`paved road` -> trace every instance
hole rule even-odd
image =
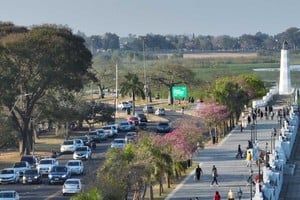
[[[250,199],[250,187],[247,183],[247,179],[250,174],[250,167],[247,167],[245,160],[235,158],[237,151],[238,144],[241,144],[242,150],[245,150],[252,134],[249,125],[242,133],[238,127],[232,131],[218,144],[206,147],[193,157],[193,161],[200,164],[204,173],[199,182],[193,180],[194,171],[189,175],[185,179],[165,200],[185,200],[197,197],[202,200],[211,200],[215,191],[219,191],[221,195],[222,199],[227,199],[227,194],[230,189],[234,192],[237,200],[237,196],[236,194],[240,187],[243,192],[243,196],[242,199]],[[275,120],[258,119],[257,126],[257,133],[258,145],[260,149],[265,150],[266,148],[266,143],[268,143],[267,147],[270,151],[271,135],[272,128],[278,128],[278,122]],[[212,164],[217,167],[219,174],[218,180],[219,182],[219,186],[210,186],[211,180],[211,174]],[[253,174],[258,174],[258,166],[254,165],[252,166]],[[279,107],[274,106],[277,110]]]

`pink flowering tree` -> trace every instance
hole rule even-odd
[[[206,126],[209,130],[209,133],[211,137],[213,136],[212,133],[212,129],[214,128],[216,135],[214,136],[218,137],[217,132],[217,127],[222,125],[228,118],[230,113],[225,105],[219,105],[215,103],[211,103],[213,104],[204,104],[200,107],[197,108],[195,114],[203,120]]]

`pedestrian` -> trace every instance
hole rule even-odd
[[[230,189],[227,196],[228,200],[234,200],[234,194],[231,189]]]
[[[239,158],[243,158],[243,153],[241,149],[241,145],[239,143],[238,148],[238,152],[236,156],[236,158],[241,157]]]
[[[248,150],[246,155],[247,167],[251,167],[252,156],[251,151]]]
[[[212,178],[211,187],[215,182],[217,186],[218,184],[219,186],[217,178],[218,176],[217,167],[216,169],[215,165],[213,165],[212,170]]]
[[[181,109],[182,114],[184,114],[184,109],[185,109],[183,105]]]
[[[240,132],[243,132],[243,124],[241,122],[240,127]]]
[[[213,197],[213,200],[221,200],[221,197],[218,191],[216,191]]]
[[[202,168],[201,170],[200,164],[196,167],[195,172],[195,174],[196,180],[200,181],[200,178],[203,173]]]

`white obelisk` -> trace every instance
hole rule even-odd
[[[291,89],[291,83],[290,68],[288,60],[288,43],[285,41],[284,40],[283,47],[281,50],[281,56],[280,71],[279,88],[279,95],[286,95],[291,94],[292,90]]]

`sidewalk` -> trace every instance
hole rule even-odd
[[[237,127],[228,134],[220,143],[213,146],[209,146],[202,150],[193,158],[193,162],[200,163],[203,173],[200,182],[194,180],[194,171],[188,176],[183,181],[173,192],[169,194],[166,200],[185,200],[197,197],[201,200],[211,200],[215,191],[219,191],[222,199],[227,199],[227,194],[231,188],[235,195],[235,199],[237,199],[237,192],[240,187],[243,193],[242,199],[250,199],[250,185],[248,185],[247,180],[250,174],[250,167],[247,167],[245,159],[236,159],[235,156],[237,152],[238,144],[241,144],[242,151],[245,151],[251,136],[250,124],[241,133],[239,127]],[[278,122],[274,116],[274,120],[258,119],[256,129],[257,133],[258,145],[261,150],[270,149],[271,139],[271,132],[273,128],[278,129]],[[220,186],[210,186],[212,178],[211,175],[211,171],[213,164],[217,167],[219,175],[218,180]],[[259,167],[254,164],[252,165],[253,177],[258,174]],[[253,192],[256,187],[252,187]],[[277,110],[276,105],[273,109]],[[261,168],[262,170],[263,165],[262,163]],[[254,198],[254,192],[252,196]]]

